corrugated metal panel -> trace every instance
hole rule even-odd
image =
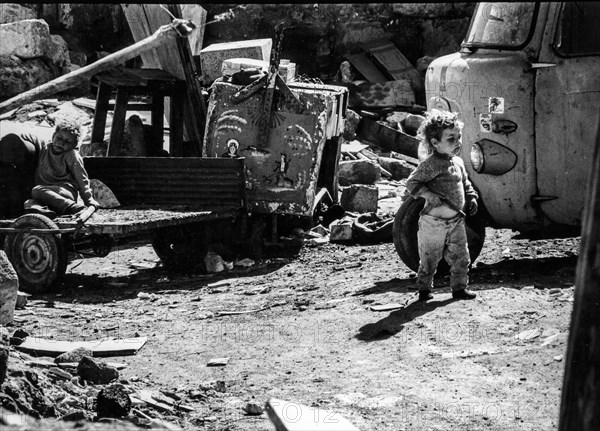
[[[84,159],[89,177],[99,179],[109,187],[123,205],[187,205],[205,210],[220,210],[242,207],[245,196],[244,163],[243,159],[195,158],[104,157],[100,158],[89,157]]]

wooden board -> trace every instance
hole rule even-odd
[[[362,53],[351,55],[347,55],[346,57],[355,68],[364,76],[367,81],[374,83],[384,83],[389,80],[377,67],[368,57],[366,53],[362,52]]]
[[[17,349],[38,356],[46,356],[55,357],[63,353],[82,347],[92,350],[94,357],[123,356],[136,354],[139,349],[146,343],[148,337],[142,337],[113,340],[70,341],[64,341],[31,337],[27,337],[21,345],[15,346]]]
[[[163,25],[172,22],[172,16],[158,4],[121,4],[122,8],[131,30],[133,37],[136,42],[145,38]],[[180,53],[177,40],[173,40],[168,43],[143,53],[141,57],[145,68],[156,68],[164,70],[182,80],[186,80],[186,70],[184,66],[185,62]],[[203,112],[195,112],[188,95],[184,110],[184,139],[201,142],[203,130],[198,130],[197,118],[202,116]],[[202,42],[204,27],[195,22],[197,27],[187,41],[195,46],[189,48],[193,54],[198,44]],[[186,6],[184,18],[194,21],[198,20],[202,21],[203,12]],[[170,105],[165,102],[165,116],[170,119]],[[177,15],[181,16],[181,6],[179,11]],[[203,9],[199,5],[197,8]]]

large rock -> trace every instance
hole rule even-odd
[[[17,57],[5,56],[0,56],[0,98],[5,99],[14,96],[45,83],[51,80],[55,77],[51,69],[41,58],[37,58],[28,60],[21,60]]]
[[[35,371],[29,370],[18,370],[12,371],[12,365],[9,376],[0,387],[0,406],[12,411],[16,411],[36,418],[47,417],[54,417],[56,412],[52,402],[44,393],[40,383],[39,377]]]
[[[391,173],[394,180],[400,180],[406,178],[414,171],[416,167],[412,164],[406,161],[394,158],[383,157],[379,157],[378,161],[381,166],[386,170]]]
[[[340,203],[346,211],[362,213],[371,212],[376,212],[378,207],[378,191],[377,187],[373,185],[354,184],[349,187],[343,188],[340,200]]]
[[[343,161],[339,163],[338,176],[340,185],[347,186],[354,184],[364,184],[371,185],[377,183],[381,178],[381,172],[379,166],[374,162],[370,160],[360,159],[361,160]]]
[[[23,59],[27,59],[48,56],[51,45],[51,39],[48,25],[44,20],[32,19],[5,24],[0,24],[0,40],[3,40],[0,44],[0,56],[9,56],[14,55]]]
[[[0,24],[10,23],[23,20],[36,19],[37,17],[37,12],[30,7],[14,3],[0,3]]]
[[[120,384],[113,384],[104,388],[99,392],[96,400],[97,414],[99,418],[110,417],[116,418],[128,416],[131,409],[131,400],[124,386]]]
[[[18,277],[12,265],[8,259],[5,252],[0,249],[0,325],[5,325],[12,322],[18,294]]]

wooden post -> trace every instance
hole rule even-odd
[[[109,69],[139,55],[143,52],[161,45],[166,41],[174,38],[179,35],[186,36],[191,32],[193,27],[185,25],[186,21],[182,20],[174,20],[172,24],[162,26],[152,35],[128,47],[107,56],[91,64],[80,69],[76,70],[0,103],[0,114],[4,113],[21,106],[34,100],[40,99],[70,88],[90,78],[101,71]]]
[[[559,423],[559,431],[591,431],[600,430],[600,125],[598,125],[593,163],[588,183],[587,196],[583,219],[580,253],[577,265],[574,302],[567,349]]]

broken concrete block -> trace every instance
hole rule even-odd
[[[104,388],[99,392],[96,400],[98,417],[111,417],[116,418],[128,416],[131,409],[131,400],[127,391],[123,385],[119,384],[113,384]]]
[[[222,65],[224,60],[234,58],[245,58],[262,60],[268,62],[270,61],[270,54],[272,46],[272,39],[259,39],[211,44],[200,51],[200,58],[202,74],[202,82],[209,83],[222,76]]]
[[[82,360],[84,356],[92,357],[94,352],[90,349],[85,347],[80,347],[75,349],[57,356],[54,360],[55,363],[65,363],[74,362],[78,363]]]
[[[49,52],[50,45],[52,45],[48,24],[44,20],[34,19],[30,19],[6,24],[0,24],[0,39],[2,42],[0,45],[0,56],[16,56],[22,59],[27,59],[46,56]]]
[[[373,185],[354,184],[349,187],[343,188],[340,200],[340,204],[348,211],[361,213],[370,212],[377,212],[378,196],[378,191],[377,187]]]
[[[346,217],[334,221],[329,225],[330,233],[330,242],[343,242],[352,241],[353,237],[353,219],[350,217]]]
[[[377,183],[381,178],[381,173],[379,165],[370,160],[362,159],[357,160],[340,161],[338,170],[339,184],[342,186],[348,186],[354,184],[367,184],[369,185]]]
[[[12,265],[8,259],[4,251],[0,249],[0,325],[4,325],[13,321],[15,308],[18,294],[18,277]]]
[[[412,164],[404,160],[396,159],[397,158],[379,157],[379,164],[386,170],[390,172],[394,180],[399,180],[407,178],[414,171],[416,167]]]

